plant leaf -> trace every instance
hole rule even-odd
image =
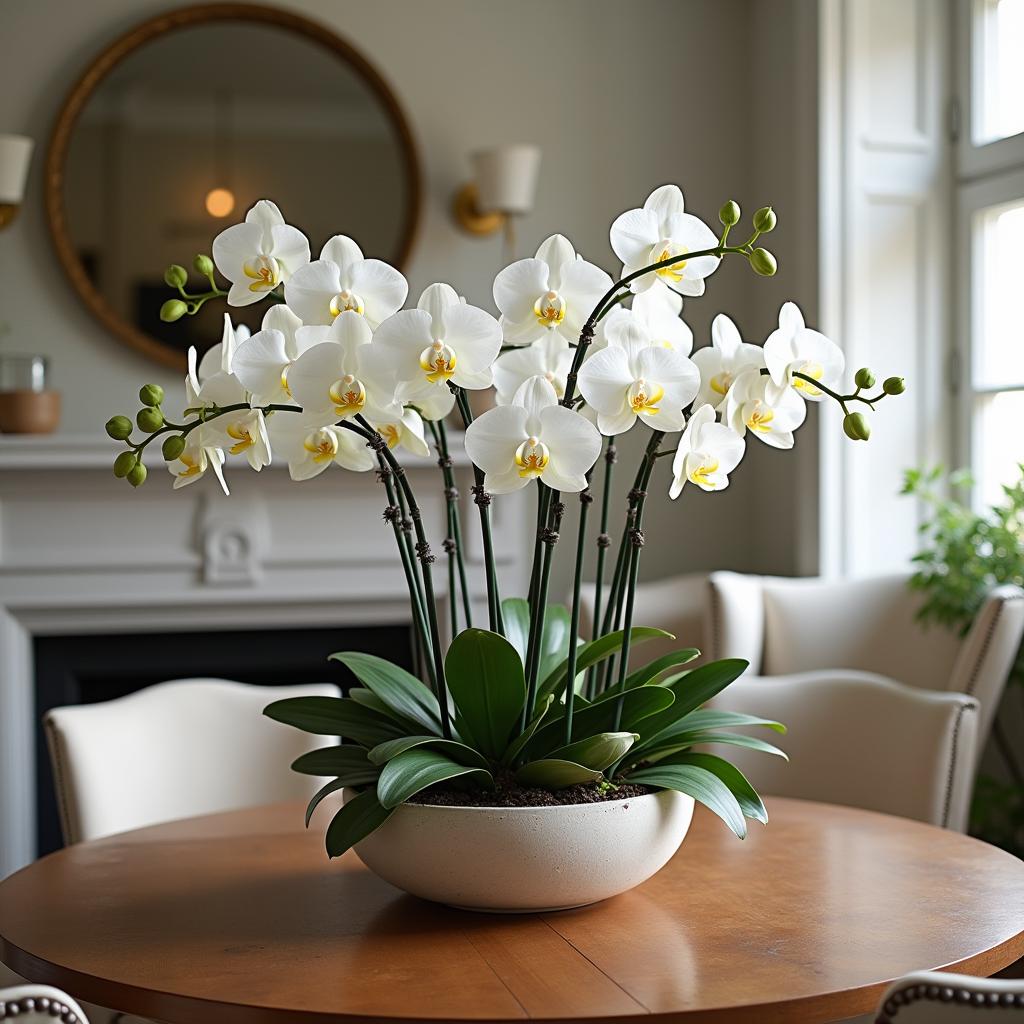
[[[376,775],[376,769],[368,760],[366,748],[350,744],[323,747],[303,754],[292,763],[291,769],[299,773],[317,776],[336,777],[346,773],[373,770]]]
[[[521,766],[516,773],[516,779],[522,786],[535,786],[548,789],[559,789],[575,784],[599,781],[602,777],[602,772],[570,761],[555,759],[540,759]]]
[[[669,653],[651,661],[646,665],[626,677],[625,684],[626,689],[649,684],[665,671],[670,668],[690,662],[699,656],[701,652],[695,648],[684,648]]]
[[[681,751],[689,751],[693,746],[714,743],[744,747],[788,759],[785,752],[771,744],[753,737],[732,733],[683,732],[661,740],[651,746],[640,749],[641,745],[637,745],[630,753],[630,760],[633,764],[643,760],[660,762]]]
[[[557,749],[550,754],[550,758],[573,762],[593,770],[602,771],[621,759],[639,736],[632,732],[603,732],[577,741]]]
[[[347,802],[335,815],[328,827],[326,835],[326,849],[330,858],[339,856],[373,832],[385,822],[392,812],[381,805],[374,790],[368,789]]]
[[[568,609],[561,605],[547,605],[542,634],[538,675],[538,679],[544,679],[563,661],[567,659],[570,641],[570,615]]]
[[[477,767],[489,770],[489,763],[480,753],[465,744],[433,736],[410,736],[383,742],[369,751],[369,760],[375,765],[380,766],[407,750],[425,746],[444,754],[454,760],[469,767]]]
[[[377,786],[377,797],[382,807],[392,809],[427,787],[449,779],[469,775],[476,781],[487,786],[493,786],[493,779],[489,771],[478,768],[470,768],[457,763],[441,753],[423,748],[414,748],[393,757],[383,768]]]
[[[358,652],[342,652],[330,655],[330,660],[339,661],[348,667],[361,683],[398,715],[419,725],[425,732],[441,733],[440,710],[436,697],[425,684],[402,668],[374,655]]]
[[[445,660],[445,671],[447,683],[458,712],[458,726],[463,737],[480,752],[493,759],[499,759],[507,748],[511,731],[520,718],[526,697],[526,688],[522,663],[514,647],[502,636],[485,630],[472,628],[463,631],[452,642]]]
[[[745,838],[747,832],[745,819],[737,799],[725,783],[706,768],[691,764],[674,764],[661,766],[654,766],[631,772],[625,778],[629,781],[678,791],[691,796],[719,816],[740,839]]]
[[[323,799],[332,793],[344,788],[347,784],[346,780],[339,778],[326,783],[322,788],[318,790],[310,800],[305,815],[305,827],[309,827],[313,814]]]
[[[540,726],[554,701],[554,697],[549,695],[544,703],[536,709],[533,717],[523,732],[510,744],[502,758],[502,764],[507,766],[513,763]]]
[[[529,636],[530,618],[529,604],[525,599],[516,597],[504,599],[501,604],[504,629],[506,638],[516,649],[524,666],[526,662]]]
[[[320,696],[305,696],[278,700],[267,706],[262,713],[272,719],[310,733],[343,737],[369,748],[389,739],[404,735],[403,729],[391,719],[348,698]]]
[[[715,755],[703,753],[678,754],[670,763],[677,764],[692,764],[705,769],[718,777],[730,790],[736,798],[741,810],[745,816],[766,824],[768,820],[768,814],[761,797],[739,769],[726,760]]]

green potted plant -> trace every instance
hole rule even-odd
[[[335,655],[359,680],[344,698],[292,698],[269,705],[265,714],[292,727],[342,740],[299,759],[292,769],[329,779],[309,804],[307,822],[326,795],[344,790],[344,803],[327,826],[326,849],[333,858],[352,848],[379,875],[420,896],[474,909],[525,911],[585,904],[631,888],[659,869],[680,846],[698,800],[743,838],[747,819],[767,821],[764,804],[746,777],[708,746],[740,745],[781,756],[779,749],[740,728],[782,728],[781,724],[704,706],[747,667],[734,659],[686,669],[699,652],[689,647],[640,665],[634,655],[645,640],[668,635],[633,622],[648,493],[661,457],[672,456],[669,493],[724,490],[750,439],[788,449],[810,402],[830,397],[842,405],[847,436],[866,441],[870,429],[861,410],[904,388],[892,377],[873,395],[874,376],[860,369],[852,392],[840,393],[843,353],[787,302],[764,346],[748,344],[725,314],[715,318],[711,344],[692,354],[692,333],[680,316],[684,296],[699,296],[724,257],[743,257],[758,275],[774,275],[775,259],[756,243],[777,221],[770,207],[757,211],[747,240],[728,243],[741,211],[733,201],[721,207],[719,235],[685,210],[681,190],[668,184],[612,224],[611,244],[624,266],[618,281],[578,255],[565,236],[552,235],[535,254],[500,271],[493,288],[500,319],[464,301],[449,284],[433,284],[406,310],[407,284],[397,270],[364,255],[352,239],[335,235],[312,261],[307,241],[268,200],[259,202],[193,263],[208,285],[190,293],[184,267],[170,266],[165,279],[179,293],[161,311],[171,322],[225,295],[229,306],[269,301],[262,331],[242,339],[226,315],[223,339],[199,360],[191,351],[184,414],[168,419],[160,387],[143,387],[135,441],[131,419],[115,415],[106,431],[126,444],[113,469],[135,487],[146,480],[146,451],[157,438],[177,488],[213,473],[224,487],[224,465],[232,457],[258,470],[281,458],[298,481],[337,465],[354,472],[377,469],[410,597],[411,619],[424,659],[424,679],[357,651]],[[613,441],[634,427],[650,432],[628,499],[607,602],[590,637],[579,637],[584,562],[592,533],[592,481],[605,447],[595,586],[604,594]],[[490,504],[526,486],[536,491],[537,521],[529,594],[502,598],[491,537]],[[487,628],[473,620],[445,419],[456,408],[462,419],[482,542],[487,596]],[[447,596],[451,637],[442,636],[428,529],[402,464],[403,452],[426,456],[428,430],[436,448],[446,500]],[[581,502],[570,608],[549,604],[551,569],[568,496]],[[495,384],[498,404],[474,420],[467,393]]]

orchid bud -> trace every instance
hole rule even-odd
[[[753,220],[753,224],[756,230],[760,233],[767,233],[773,230],[777,223],[777,218],[771,206],[767,206],[758,210],[754,215]]]
[[[116,415],[111,418],[106,422],[105,427],[108,436],[115,440],[125,440],[131,435],[133,427],[131,422],[126,416]]]
[[[136,418],[136,422],[141,430],[148,433],[152,433],[161,428],[164,423],[164,419],[163,415],[159,409],[151,408],[147,407],[139,411]]]
[[[188,308],[185,302],[179,299],[169,299],[163,303],[160,309],[160,320],[166,323],[177,321],[188,312]]]
[[[118,478],[123,478],[127,476],[135,466],[138,460],[134,451],[126,451],[119,454],[114,462],[114,475]]]
[[[902,394],[905,390],[905,382],[903,378],[899,377],[890,377],[885,380],[882,385],[884,393],[888,395],[895,395]]]
[[[869,423],[863,413],[855,412],[846,415],[843,421],[843,428],[846,435],[852,440],[868,440],[871,432]]]
[[[148,474],[145,465],[139,461],[127,475],[128,482],[134,487],[139,487],[145,481]]]
[[[741,211],[739,205],[734,201],[729,201],[722,206],[719,212],[719,219],[722,224],[730,227],[739,222],[741,215]]]
[[[165,270],[164,277],[165,283],[170,287],[178,289],[184,288],[187,283],[188,276],[186,269],[182,266],[176,264],[172,264]]]
[[[864,389],[873,387],[876,381],[875,376],[869,368],[863,367],[856,372],[854,380],[857,387]]]
[[[749,261],[752,268],[759,276],[773,276],[777,270],[777,263],[773,255],[763,248],[755,248],[749,257]]]
[[[182,435],[176,434],[171,434],[165,440],[162,445],[162,453],[165,460],[171,462],[177,460],[184,451],[186,444],[185,439]]]
[[[147,384],[140,389],[139,396],[140,400],[144,406],[151,407],[155,407],[161,405],[164,398],[164,392],[163,388],[155,384]]]
[[[208,277],[212,276],[214,269],[214,265],[212,260],[208,255],[202,254],[197,254],[193,261],[193,266],[196,272],[203,276]]]

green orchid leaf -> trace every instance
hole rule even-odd
[[[625,634],[624,630],[618,630],[582,645],[578,648],[576,670],[578,675],[621,649]],[[568,670],[567,659],[563,658],[558,664],[545,678],[538,690],[538,699],[553,693],[558,698],[566,687],[566,675]],[[631,629],[630,634],[631,647],[651,639],[674,639],[673,635],[665,631],[650,627],[636,626]]]
[[[496,760],[506,751],[512,730],[520,718],[526,697],[526,688],[522,662],[512,644],[500,635],[485,630],[472,628],[463,631],[453,640],[445,660],[445,673],[449,690],[456,706],[458,727],[463,738],[484,755]]]
[[[480,753],[465,744],[429,735],[412,736],[386,741],[369,751],[369,761],[378,766],[385,764],[393,758],[408,750],[426,746],[447,756],[453,760],[468,767],[477,767],[487,770],[490,764]]]
[[[550,754],[550,759],[574,762],[592,770],[602,771],[620,760],[638,738],[638,734],[631,732],[604,732],[577,741],[557,749]]]
[[[292,763],[291,768],[295,772],[316,776],[337,777],[347,773],[372,771],[376,776],[377,770],[369,761],[365,747],[350,744],[323,747],[303,754]]]
[[[513,597],[504,599],[501,604],[503,623],[506,637],[517,651],[524,666],[526,662],[530,627],[530,612],[528,603],[524,598]]]
[[[602,777],[602,772],[570,761],[555,759],[542,759],[526,763],[518,769],[515,776],[518,783],[523,786],[534,786],[554,790],[581,783],[598,782]]]
[[[436,697],[425,684],[402,668],[376,656],[359,652],[342,652],[330,655],[329,659],[339,661],[348,667],[364,687],[372,692],[390,709],[403,718],[416,723],[424,732],[441,733],[440,710]]]
[[[345,779],[339,778],[329,782],[316,792],[310,800],[306,810],[305,821],[306,828],[309,827],[313,814],[323,799],[333,793],[345,788],[348,784]]]
[[[785,725],[777,721],[737,712],[718,710],[714,708],[703,708],[691,712],[679,720],[678,724],[689,731],[704,730],[713,730],[749,726],[765,727],[784,735],[787,730]]]
[[[625,688],[630,689],[638,686],[651,684],[664,672],[669,669],[689,662],[700,656],[700,651],[695,648],[686,648],[671,652],[659,658],[653,660],[628,676],[625,681]]]
[[[745,819],[737,798],[721,779],[706,768],[693,764],[655,765],[634,771],[623,777],[628,781],[673,790],[687,794],[717,814],[740,839],[745,838],[747,831]]]
[[[267,706],[262,713],[270,718],[309,733],[344,737],[368,748],[404,734],[402,727],[390,718],[349,698],[318,696],[305,696],[278,700]]]
[[[704,753],[679,754],[670,760],[672,764],[691,764],[705,769],[718,777],[730,790],[736,798],[744,816],[767,824],[768,814],[762,799],[740,770],[726,760],[718,756]]]
[[[502,766],[507,766],[513,763],[540,726],[544,722],[549,710],[554,702],[554,697],[550,694],[546,699],[537,709],[533,717],[523,732],[510,744],[501,760]]]
[[[561,605],[547,605],[542,635],[538,673],[538,679],[544,679],[567,659],[570,642],[570,615],[568,609]]]
[[[368,789],[347,802],[335,815],[327,829],[326,838],[326,847],[329,857],[333,858],[339,856],[373,832],[385,822],[392,812],[380,804],[374,790]]]
[[[488,787],[493,787],[493,779],[489,771],[465,766],[438,752],[423,748],[414,748],[394,757],[383,767],[377,786],[377,797],[381,806],[387,809],[394,808],[425,788],[447,780],[464,776],[471,776],[473,781]]]
[[[643,749],[638,744],[630,753],[630,762],[636,763],[642,760],[658,762],[680,751],[687,751],[694,746],[715,743],[742,747],[788,759],[785,752],[771,744],[757,738],[733,733],[716,733],[700,731],[696,732],[684,732],[670,738],[659,741]]]

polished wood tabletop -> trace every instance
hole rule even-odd
[[[976,840],[904,819],[804,801],[769,799],[770,823],[741,842],[701,807],[677,856],[658,875],[631,892],[588,908],[533,916],[502,916],[453,910],[405,895],[368,872],[353,853],[328,862],[319,830],[304,831],[300,805],[277,805],[166,824],[73,847],[48,856],[0,883],[0,959],[31,980],[57,985],[79,998],[174,1024],[305,1024],[404,1021],[604,1021],[636,1018],[659,1022],[799,1022],[836,1020],[873,1009],[888,982],[911,969],[947,968],[991,975],[1024,955],[1024,863]]]

